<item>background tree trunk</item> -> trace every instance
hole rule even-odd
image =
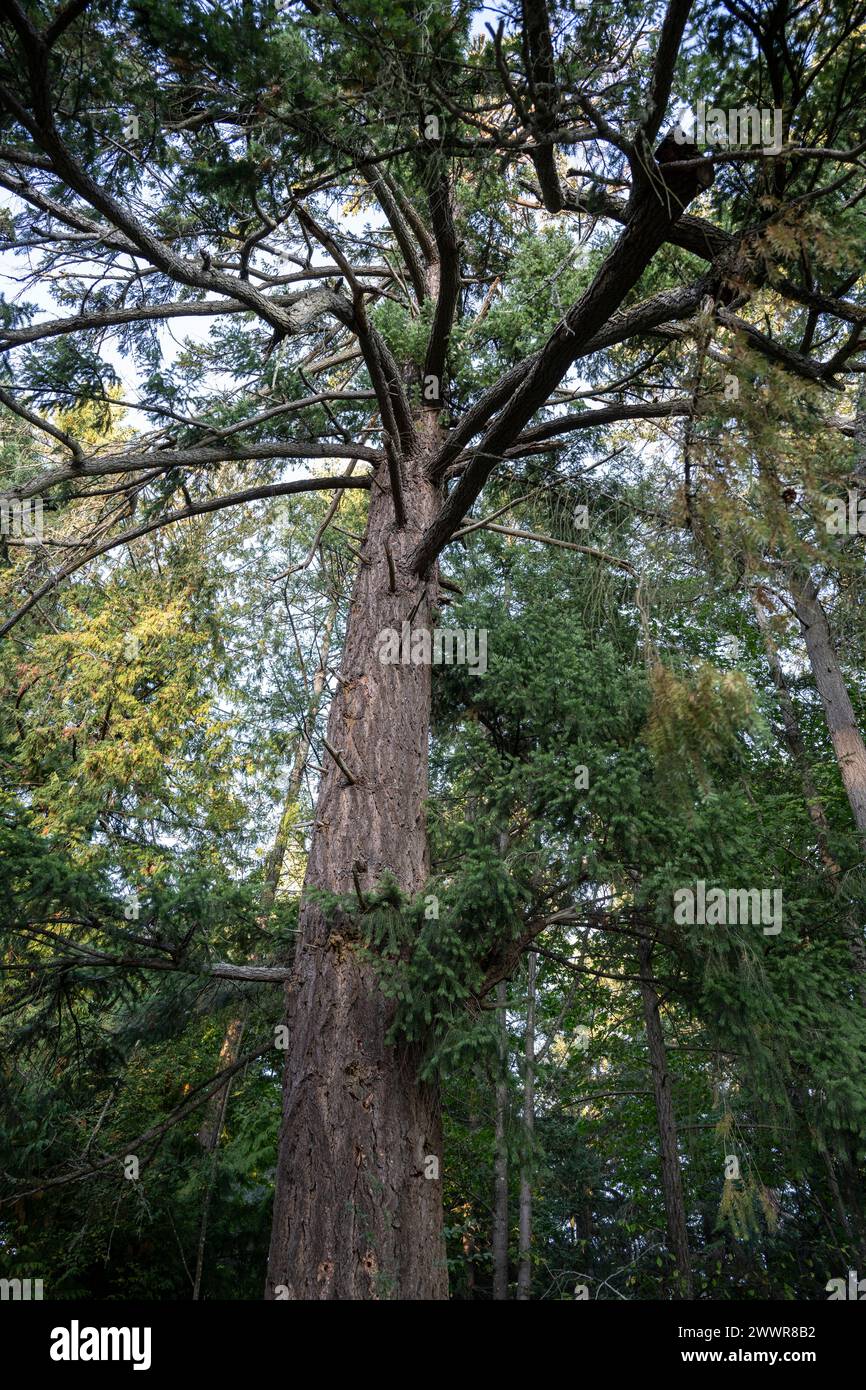
[[[534,1138],[535,1056],[535,1022],[537,955],[531,951],[528,956],[528,974],[523,1085],[523,1124],[519,1206],[519,1260],[517,1286],[517,1300],[529,1300],[532,1274],[531,1251],[532,1225],[532,1150]]]
[[[802,625],[810,663],[817,688],[823,704],[831,739],[845,789],[859,834],[866,844],[866,747],[856,722],[853,708],[835,651],[827,617],[814,582],[807,576],[791,575],[791,591],[798,617]]]
[[[508,1083],[507,1000],[507,982],[503,980],[496,985],[496,998],[498,1014],[499,1052],[495,1091],[494,1184],[494,1203],[492,1241],[493,1273],[493,1299],[497,1301],[507,1300],[509,1279],[508,1256],[509,1233],[508,1216],[508,1163],[507,1140]]]
[[[336,614],[336,600],[329,608],[325,621],[320,646],[319,664],[313,679],[304,726],[296,749],[282,814],[273,846],[268,856],[265,871],[265,881],[262,896],[262,914],[266,914],[273,905],[278,889],[295,809],[299,798],[316,722],[321,708],[326,679],[327,665]]]
[[[829,845],[830,828],[824,805],[819,795],[809,763],[797,715],[784,673],[766,611],[758,595],[753,593],[753,606],[764,643],[771,675],[776,689],[782,719],[784,740],[800,773],[804,797],[815,831],[816,842],[831,893],[837,899],[840,895],[840,880],[841,868],[834,858]],[[866,946],[862,929],[853,910],[845,905],[840,914],[841,927],[848,943],[850,956],[857,980],[861,1002],[866,1006]]]
[[[641,979],[641,987],[648,1047],[660,1138],[661,1175],[670,1249],[675,1258],[679,1279],[678,1296],[684,1298],[693,1298],[693,1286],[686,1216],[678,1149],[678,1142],[665,1044],[660,1020],[658,995],[652,982],[652,948],[649,940],[643,939],[638,945]]]
[[[203,1274],[209,1214],[215,1186],[219,1159],[218,1143],[225,1119],[233,1078],[229,1078],[222,1090],[214,1093],[211,1102],[218,1098],[218,1113],[211,1125],[210,1133],[203,1137],[203,1130],[199,1132],[199,1140],[211,1153],[211,1161],[205,1193],[197,1250],[196,1268],[192,1295],[193,1301],[199,1301]],[[241,1020],[231,1020],[220,1056],[220,1070],[237,1060],[245,1022]]]
[[[206,1151],[211,1152],[216,1149],[223,1124],[231,1078],[223,1088],[213,1093],[206,1105],[204,1118],[198,1133],[199,1142]],[[219,1056],[217,1071],[221,1072],[235,1063],[240,1055],[240,1046],[245,1025],[243,1018],[237,1017],[230,1020],[227,1025]]]
[[[336,612],[336,601],[328,609],[322,636],[319,665],[313,680],[305,724],[294,757],[282,813],[273,845],[266,862],[261,902],[262,917],[266,915],[275,901],[289,839],[289,835],[310,750],[312,734],[320,709],[325,686],[327,663]],[[203,1122],[199,1131],[199,1141],[206,1150],[211,1151],[217,1146],[227,1104],[227,1091],[216,1091],[208,1102]],[[218,1072],[237,1061],[244,1024],[242,1016],[229,1020],[219,1056]]]
[[[353,893],[353,868],[362,884],[373,886],[390,870],[405,894],[417,894],[428,877],[425,806],[431,683],[430,665],[382,665],[376,635],[411,618],[417,627],[429,625],[436,578],[422,582],[403,563],[440,500],[416,461],[403,466],[412,511],[404,529],[396,529],[391,493],[384,479],[374,478],[363,555],[351,603],[339,687],[329,715],[328,743],[338,752],[353,781],[329,758],[318,796],[293,975],[287,991],[288,1050],[266,1297],[305,1299],[441,1299],[447,1297],[440,1180],[425,1177],[425,1155],[441,1157],[441,1121],[437,1088],[417,1082],[418,1047],[385,1044],[394,1011],[380,989],[374,965],[358,951],[352,917],[328,915],[309,895],[310,888],[346,895]],[[394,577],[387,560],[386,540],[394,560]]]

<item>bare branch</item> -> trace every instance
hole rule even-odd
[[[379,465],[383,458],[382,452],[360,445],[340,445],[317,441],[276,441],[247,445],[228,443],[222,447],[178,449],[160,448],[137,452],[133,449],[127,453],[89,456],[74,467],[58,469],[50,473],[39,475],[9,492],[9,496],[21,499],[40,494],[71,479],[120,473],[132,473],[158,466],[164,471],[184,467],[193,469],[210,468],[226,463],[273,459],[356,458]],[[352,486],[369,486],[369,480],[355,481]],[[316,485],[331,486],[329,481],[313,480]]]
[[[153,1140],[158,1138],[222,1088],[230,1077],[273,1050],[274,1043],[272,1037],[234,1062],[222,1068],[217,1075],[191,1091],[178,1106],[172,1110],[164,1121],[152,1126],[123,1146],[123,1154],[142,1149]],[[122,1163],[121,1154],[110,1155],[83,1169],[46,1180],[35,1187],[20,1191],[0,1201],[0,1205],[6,1205],[55,1187],[69,1185],[95,1176],[111,1167]]]
[[[484,522],[475,524],[456,533],[450,540],[455,540],[477,530],[487,530],[516,538],[542,543],[553,547],[571,550],[599,559],[634,576],[637,572],[629,562],[601,550],[522,529],[507,527],[491,522]]]
[[[8,409],[18,416],[60,442],[70,451],[77,463],[84,460],[84,453],[80,442],[64,431],[18,402],[12,394],[0,387],[0,401]]]

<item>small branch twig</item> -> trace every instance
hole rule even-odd
[[[345,776],[350,785],[355,785],[358,779],[352,774],[343,759],[342,754],[331,745],[327,739],[323,738],[323,745],[334,761]]]

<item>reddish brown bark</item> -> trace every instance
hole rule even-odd
[[[429,665],[382,665],[376,636],[412,617],[413,628],[434,625],[435,578],[426,584],[410,572],[404,561],[437,508],[439,497],[423,475],[420,457],[403,465],[413,506],[405,528],[397,529],[389,483],[380,473],[373,484],[363,555],[352,598],[339,687],[330,712],[327,738],[353,782],[330,756],[319,790],[293,978],[288,988],[287,1015],[289,1034],[272,1237],[266,1296],[299,1299],[439,1299],[447,1297],[440,1180],[424,1176],[426,1156],[442,1157],[440,1110],[436,1087],[417,1081],[418,1053],[416,1046],[386,1044],[393,1009],[381,991],[374,965],[360,953],[351,920],[326,913],[306,895],[310,887],[345,896],[353,892],[353,868],[364,888],[373,887],[388,870],[406,894],[418,893],[428,876],[425,814],[431,674]]]

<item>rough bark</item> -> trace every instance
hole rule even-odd
[[[311,888],[345,896],[353,892],[353,869],[362,885],[373,887],[389,870],[406,894],[418,893],[428,876],[425,817],[431,678],[429,665],[382,665],[376,635],[412,617],[414,627],[431,626],[431,602],[436,596],[435,580],[425,584],[409,572],[404,559],[435,512],[440,498],[424,474],[420,455],[402,464],[412,506],[405,528],[397,529],[388,479],[375,477],[363,553],[351,604],[338,691],[330,711],[327,740],[343,767],[329,754],[318,796],[293,975],[287,990],[288,1050],[266,1298],[304,1299],[441,1299],[447,1297],[440,1180],[425,1176],[425,1156],[442,1156],[440,1108],[436,1087],[417,1081],[417,1047],[385,1042],[394,1011],[380,989],[375,967],[359,950],[351,918],[334,916],[308,895]]]
[[[661,1175],[669,1244],[676,1263],[678,1278],[677,1296],[688,1299],[694,1296],[685,1206],[679,1159],[677,1130],[673,1107],[669,1069],[659,1010],[659,999],[652,981],[651,961],[652,949],[650,942],[644,938],[638,945],[641,980],[641,990],[648,1048],[660,1139]]]
[[[523,1142],[520,1178],[519,1211],[519,1260],[517,1286],[517,1300],[529,1300],[532,1274],[531,1251],[532,1227],[532,1200],[531,1167],[534,1136],[535,1102],[535,1022],[537,957],[534,951],[528,954],[528,974],[523,1081]]]
[[[493,1278],[493,1300],[498,1301],[507,1300],[509,1279],[508,1258],[509,1231],[508,1222],[508,1159],[506,1134],[508,1102],[508,1084],[507,1069],[508,1057],[507,1034],[507,982],[503,980],[496,985],[499,1038],[499,1053],[495,1092],[494,1179],[494,1202],[492,1240]]]

